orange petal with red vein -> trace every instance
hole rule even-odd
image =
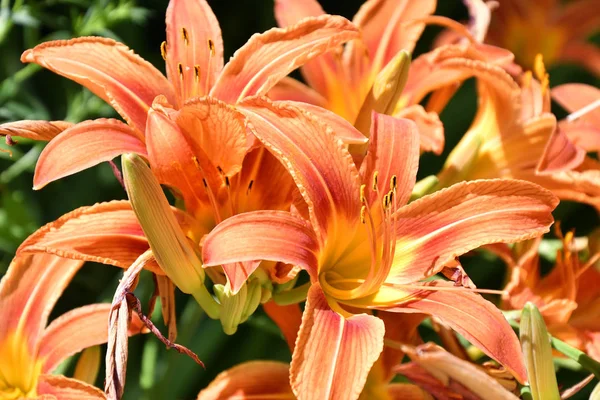
[[[341,44],[358,36],[358,30],[351,22],[340,16],[323,15],[318,17],[305,19],[297,24],[284,29],[280,28],[274,28],[262,34],[255,34],[244,46],[239,49],[225,66],[222,73],[210,93],[211,95],[229,103],[235,103],[246,97],[256,95],[264,95],[281,79],[297,68],[316,56],[337,48]]]
[[[208,386],[200,392],[197,398],[199,400],[234,399],[238,400],[266,398],[287,399],[293,399],[294,397],[290,387],[289,378],[289,367],[286,363],[271,361],[250,361],[236,366],[219,374]]]
[[[147,111],[157,95],[165,95],[171,104],[175,104],[175,98],[172,86],[162,74],[151,64],[134,53],[124,45],[108,38],[92,37],[82,37],[74,39],[46,42],[24,52],[21,58],[21,62],[31,62],[36,63],[58,74],[66,77],[88,88],[95,94],[112,105],[119,114],[129,123],[140,132],[144,132]]]
[[[290,368],[290,379],[292,387],[298,399],[329,399],[352,400],[358,398],[365,384],[369,371],[383,350],[384,324],[379,318],[370,315],[360,314],[345,318],[331,309],[319,284],[313,284],[309,290],[305,309]]]
[[[441,155],[445,144],[444,127],[437,113],[433,112],[428,112],[420,105],[416,104],[402,109],[393,115],[398,118],[406,118],[412,120],[416,123],[418,129],[420,141],[420,148],[422,152],[432,152],[437,155]]]
[[[62,121],[25,120],[21,121],[9,122],[0,125],[0,135],[9,135],[27,138],[35,140],[49,141],[62,132],[73,125],[73,123]]]
[[[459,183],[418,200],[399,210],[395,215],[397,245],[389,280],[395,283],[410,283],[440,271],[446,263],[467,252],[486,244],[502,242],[515,242],[536,237],[548,232],[553,221],[552,212],[558,203],[558,199],[549,191],[537,185],[525,181],[513,180],[481,180]]]
[[[205,0],[188,1],[184,0],[171,0],[166,12],[167,38],[163,56],[166,57],[167,75],[177,94],[180,107],[188,98],[206,95],[214,84],[223,67],[223,44],[220,26],[216,17]]]
[[[128,268],[149,246],[130,204],[126,201],[114,201],[105,203],[100,203],[90,207],[82,207],[64,215],[55,221],[43,226],[26,239],[17,250],[17,254],[26,253],[49,253],[72,259],[96,262],[113,265],[123,268]],[[160,274],[165,274],[154,262],[151,271]]]
[[[92,346],[106,343],[108,336],[108,320],[111,304],[93,304],[74,309],[62,315],[53,321],[43,333],[40,344],[39,355],[44,361],[42,373],[50,373],[63,361],[70,356]],[[144,325],[134,312],[129,331],[130,336],[140,333]]]
[[[437,317],[450,327],[462,335],[474,345],[506,367],[521,382],[525,382],[527,378],[524,362],[518,338],[502,314],[496,306],[479,295],[465,289],[461,290],[436,291],[432,290],[412,290],[413,298],[393,308],[386,308],[387,311],[400,312],[419,312],[429,314]]]
[[[240,170],[245,155],[251,142],[246,131],[244,116],[233,107],[214,98],[207,97],[200,99],[195,99],[185,104],[174,119],[182,131],[194,142],[196,146],[204,151],[214,166],[220,168],[225,175],[231,176]]]
[[[395,180],[397,204],[402,205],[407,203],[411,195],[416,179],[419,157],[419,133],[416,125],[413,121],[406,119],[401,119],[373,112],[368,153],[361,166],[361,180],[369,189],[377,185],[378,191],[369,190],[369,199],[370,205],[391,191],[392,180]],[[374,182],[374,175],[377,171],[377,183]]]
[[[549,138],[543,153],[536,167],[536,173],[541,174],[551,174],[556,172],[572,170],[579,166],[584,160],[586,156],[586,151],[580,147],[571,142],[564,131],[557,127],[553,132]]]
[[[202,251],[204,266],[214,266],[231,263],[263,260],[278,261],[290,264],[299,265],[307,269],[312,273],[317,273],[317,253],[319,249],[315,234],[307,222],[284,211],[257,211],[235,215],[225,220],[214,228],[203,240]]]
[[[299,329],[300,329],[302,318],[302,313],[299,304],[281,305],[276,304],[274,301],[270,301],[262,305],[265,312],[275,323],[282,333],[291,351],[293,353]]]
[[[105,161],[109,161],[121,154],[131,152],[146,156],[146,147],[143,140],[135,130],[122,122],[114,119],[98,119],[77,124],[67,129],[53,139],[44,149],[39,157],[34,176],[34,189],[40,189],[49,183],[59,179],[76,173]]]
[[[23,254],[15,257],[11,263],[6,274],[0,283],[0,317],[3,322],[0,326],[0,344],[9,335],[17,329],[21,329],[21,334],[25,335],[31,355],[34,355],[51,311],[60,296],[75,274],[83,264],[81,261],[64,259],[49,254]]]
[[[320,241],[324,243],[328,235],[336,236],[354,229],[354,224],[359,220],[360,208],[358,173],[351,157],[342,143],[328,126],[323,124],[313,115],[291,106],[286,107],[260,99],[253,99],[243,103],[241,110],[246,116],[253,132],[290,172],[310,210],[312,223]]]
[[[367,47],[370,57],[373,62],[375,70],[379,70],[384,66],[402,49],[412,52],[425,26],[424,22],[416,23],[410,21],[423,18],[433,13],[436,7],[436,0],[427,0],[416,2],[409,0],[394,1],[386,0],[369,0],[363,4],[352,21],[361,29],[362,38]]]
[[[94,386],[88,384],[74,379],[68,378],[62,375],[54,375],[44,374],[40,376],[37,389],[38,394],[42,396],[44,395],[53,396],[52,399],[69,400],[79,400],[83,399],[88,400],[107,400],[104,392]]]

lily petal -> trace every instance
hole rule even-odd
[[[146,147],[143,140],[135,130],[120,121],[112,119],[98,119],[77,124],[67,129],[54,138],[44,149],[40,155],[36,168],[34,178],[34,189],[38,190],[50,183],[63,177],[71,175],[98,164],[104,161],[108,161],[124,153],[133,152],[146,156]]]
[[[21,58],[21,62],[31,62],[36,63],[56,73],[75,81],[89,89],[95,94],[112,105],[119,114],[129,123],[140,132],[144,132],[147,111],[157,95],[165,95],[171,104],[175,104],[175,98],[172,86],[162,74],[151,64],[135,54],[124,45],[108,38],[92,37],[83,37],[74,39],[46,42],[24,52]]]
[[[284,29],[274,28],[262,34],[256,34],[242,47],[238,50],[226,65],[210,93],[211,95],[229,103],[235,103],[248,96],[257,95],[265,95],[278,81],[309,60],[321,54],[336,48],[343,43],[358,36],[358,31],[352,23],[344,18],[337,16],[324,15],[317,17],[305,19],[295,25]]]
[[[50,313],[56,302],[77,271],[81,268],[83,262],[76,260],[70,260],[46,254],[23,254],[14,258],[0,284],[0,317],[4,321],[0,327],[0,342],[4,341],[10,334],[16,331],[25,336],[31,355],[35,355]]]
[[[256,211],[237,215],[225,220],[214,228],[204,239],[202,250],[204,266],[214,266],[231,263],[246,261],[266,260],[283,262],[288,264],[299,265],[307,269],[312,273],[316,273],[318,245],[315,235],[310,226],[307,222],[284,211]]]
[[[35,140],[49,141],[74,124],[64,121],[53,121],[31,120],[24,120],[22,121],[18,121],[6,123],[0,125],[0,135],[9,135],[27,138]]]
[[[313,284],[309,290],[305,310],[290,369],[290,381],[295,394],[300,400],[312,398],[353,400],[358,398],[366,381],[368,373],[383,349],[384,325],[381,320],[371,315],[361,314],[345,318],[330,308],[323,292],[318,284]]]
[[[283,27],[289,26],[297,23],[303,19],[309,17],[314,17],[325,14],[325,13],[317,0],[303,0],[299,1],[295,0],[275,0],[274,10],[275,16],[278,26]]]
[[[275,323],[281,331],[292,353],[293,353],[298,333],[301,325],[302,317],[302,313],[299,304],[281,305],[276,304],[274,301],[270,301],[262,305],[265,312]]]
[[[289,366],[284,363],[272,361],[251,361],[236,366],[219,374],[210,384],[207,388],[203,389],[198,395],[197,400],[212,400],[239,399],[239,400],[263,398],[292,399],[294,398],[289,382]]]
[[[188,1],[184,0],[171,0],[166,12],[167,38],[163,55],[166,59],[167,75],[177,94],[180,107],[188,98],[206,95],[214,84],[223,67],[223,44],[220,26],[216,17],[205,0]]]
[[[361,181],[370,188],[377,185],[378,191],[369,190],[369,199],[370,205],[392,190],[392,181],[395,181],[396,198],[399,205],[403,205],[407,203],[411,195],[416,179],[419,157],[419,133],[416,125],[413,121],[406,119],[400,119],[386,115],[373,112],[369,148],[367,155],[361,166]],[[377,172],[377,182],[373,181],[375,172]]]
[[[489,356],[503,365],[521,382],[525,382],[527,378],[524,361],[518,338],[500,311],[490,302],[486,300],[478,294],[465,290],[440,291],[430,290],[424,290],[420,292],[414,291],[415,299],[393,308],[386,308],[387,311],[404,312],[420,312],[436,316],[443,322],[459,333]]]
[[[541,174],[551,174],[555,172],[566,171],[574,169],[583,163],[586,156],[586,151],[580,147],[571,142],[565,133],[560,128],[554,130],[549,139],[542,155],[536,167],[536,173]]]
[[[322,244],[328,234],[335,236],[352,229],[360,216],[358,173],[350,155],[329,127],[320,123],[316,117],[292,106],[286,107],[257,98],[244,102],[241,109],[248,119],[254,133],[290,172],[310,210],[312,224]]]
[[[558,204],[558,199],[549,191],[529,182],[514,180],[482,180],[478,181],[463,182],[420,199],[399,210],[395,215],[397,226],[397,245],[389,280],[398,283],[410,283],[440,271],[446,263],[471,250],[486,244],[502,242],[515,242],[536,237],[547,232],[553,221],[551,213]]]
[[[420,148],[422,152],[432,152],[437,155],[441,155],[443,151],[445,142],[444,127],[437,113],[433,112],[428,112],[420,105],[416,104],[402,109],[393,115],[397,118],[406,118],[412,120],[416,123],[418,129],[420,141]]]
[[[434,398],[424,390],[420,388],[416,385],[404,383],[396,383],[388,385],[388,393],[392,400],[434,400]]]
[[[315,105],[321,107],[327,107],[327,101],[323,96],[313,89],[305,84],[289,77],[284,77],[272,88],[269,91],[267,96],[273,101],[284,100],[296,101]]]
[[[60,375],[51,375],[45,374],[40,376],[37,390],[39,395],[48,395],[61,400],[79,400],[83,399],[90,400],[106,400],[105,394],[100,389],[86,383]]]
[[[570,113],[573,113],[593,104],[600,99],[600,89],[590,85],[575,83],[570,83],[557,86],[551,90],[552,98]],[[595,126],[600,126],[600,107],[597,107],[581,117],[581,119]]]
[[[412,51],[425,26],[423,22],[414,22],[414,20],[426,17],[434,12],[436,7],[436,0],[428,0],[417,2],[406,0],[399,1],[381,0],[369,0],[363,4],[352,21],[361,29],[363,41],[366,45],[376,72],[385,65],[401,50]]]
[[[74,309],[62,315],[51,323],[44,332],[41,341],[39,355],[44,361],[42,373],[50,373],[63,361],[70,356],[77,353],[86,348],[105,343],[108,337],[108,318],[111,304],[93,304]],[[130,335],[140,333],[144,325],[135,313],[130,328]]]
[[[40,228],[25,240],[17,250],[17,254],[26,253],[47,253],[77,260],[97,262],[116,266],[127,269],[149,246],[130,204],[126,201],[113,201],[92,206],[79,208]],[[158,274],[164,275],[163,271],[153,262],[151,271]]]

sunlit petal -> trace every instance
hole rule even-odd
[[[105,400],[106,398],[104,392],[94,386],[87,384],[83,382],[60,375],[53,375],[45,374],[40,377],[38,385],[38,394],[54,396],[50,398],[55,398],[63,400],[78,400],[82,399],[91,400]]]
[[[49,141],[74,124],[64,121],[54,121],[32,120],[24,120],[22,121],[9,122],[0,125],[0,135],[9,135],[27,138],[37,140]]]

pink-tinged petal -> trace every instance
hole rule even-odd
[[[380,199],[392,190],[392,180],[395,180],[397,204],[402,205],[407,204],[416,180],[419,157],[419,133],[416,125],[413,121],[406,119],[401,119],[373,112],[368,153],[361,166],[361,181],[371,189],[375,184],[373,175],[377,173],[377,191],[369,190],[369,200],[370,204]]]
[[[414,290],[412,299],[396,307],[386,309],[387,311],[404,312],[419,312],[429,314],[437,317],[443,322],[462,335],[474,345],[507,368],[520,382],[525,382],[527,378],[523,357],[518,338],[500,311],[490,302],[486,300],[478,294],[465,290],[450,290],[446,291],[424,290],[420,291]]]
[[[436,0],[426,0],[418,2],[407,0],[398,1],[388,0],[370,0],[364,3],[352,21],[361,29],[363,41],[366,45],[375,69],[379,70],[385,65],[402,49],[412,52],[425,26],[423,22],[416,23],[412,20],[423,18],[433,13],[436,7]]]
[[[384,325],[381,320],[371,315],[361,314],[345,318],[331,309],[319,285],[315,284],[309,289],[305,310],[290,369],[290,381],[295,394],[300,399],[339,399],[349,400],[358,399],[365,383],[369,371],[383,349]]]
[[[244,284],[250,276],[259,266],[261,262],[260,260],[256,261],[249,261],[233,263],[223,264],[222,267],[232,291],[235,294],[242,288]]]
[[[327,107],[327,100],[320,94],[310,87],[290,77],[284,77],[272,88],[269,91],[267,95],[270,99],[275,101],[282,100],[287,100],[312,104],[321,107]]]
[[[251,361],[236,366],[219,374],[208,386],[199,393],[197,400],[246,400],[264,398],[283,399],[293,399],[294,397],[290,387],[289,378],[289,365],[284,363],[272,361]]]
[[[325,14],[325,13],[317,0],[275,0],[274,11],[276,20],[279,27],[285,27],[296,24],[306,17],[316,17]]]
[[[163,48],[163,55],[166,59],[167,75],[177,94],[180,107],[188,98],[206,95],[211,89],[223,67],[223,44],[220,26],[216,17],[205,0],[170,0],[166,15],[166,25],[167,41]]]
[[[291,174],[310,210],[312,223],[322,244],[328,235],[335,237],[342,232],[352,231],[360,216],[360,207],[358,173],[351,157],[342,143],[328,126],[323,124],[313,115],[291,106],[286,107],[257,98],[244,102],[241,109],[248,119],[250,127],[261,142],[278,158]]]
[[[600,76],[600,51],[596,44],[579,41],[570,43],[566,46],[564,46],[560,55],[560,61],[576,63],[586,68],[596,76]]]
[[[344,144],[363,144],[367,143],[369,139],[366,137],[351,124],[346,120],[333,112],[316,105],[293,101],[281,101],[276,103],[285,107],[290,106],[300,108],[314,115],[322,122],[330,127],[338,138],[341,139]]]
[[[552,98],[570,113],[574,113],[600,100],[600,89],[590,85],[575,83],[570,83],[557,86],[551,90]],[[600,126],[600,107],[596,107],[583,115],[579,120],[584,121],[596,126]]]
[[[105,161],[109,161],[123,153],[134,152],[146,157],[146,147],[143,140],[135,130],[122,122],[114,119],[98,119],[77,124],[67,129],[50,141],[41,153],[37,163],[34,178],[34,189],[40,189],[49,183],[59,179],[76,173]]]
[[[565,120],[559,122],[558,129],[563,131],[572,143],[588,152],[596,152],[600,151],[600,124],[593,125],[593,124],[577,120],[572,122]]]
[[[245,97],[256,95],[265,95],[278,81],[303,64],[313,58],[336,48],[343,43],[358,36],[358,31],[354,25],[343,17],[324,15],[318,17],[305,19],[297,24],[287,28],[274,28],[262,34],[254,34],[247,43],[235,53],[231,60],[227,63],[210,94],[226,102],[233,103],[240,101]]]
[[[281,305],[276,304],[274,301],[270,301],[262,305],[265,312],[275,323],[283,335],[292,353],[293,353],[298,333],[299,332],[302,320],[302,313],[299,304]]]
[[[36,140],[49,141],[74,124],[64,121],[53,121],[31,120],[24,120],[22,121],[18,121],[6,123],[0,125],[0,135],[8,135],[22,137]]]
[[[582,148],[576,145],[570,141],[565,132],[559,128],[554,130],[547,143],[543,153],[536,167],[536,173],[541,174],[551,174],[556,172],[572,170],[579,166],[584,160],[586,156],[586,151]]]
[[[42,373],[50,373],[63,361],[70,356],[79,352],[89,347],[106,343],[108,335],[108,320],[111,304],[93,304],[74,309],[62,315],[53,321],[43,333],[39,353],[40,358],[44,359]],[[135,313],[129,329],[129,335],[139,334],[145,326]]]
[[[40,376],[37,389],[38,395],[42,396],[47,395],[49,400],[51,399],[70,400],[106,400],[105,394],[99,389],[86,383],[60,375],[53,375],[45,374]]]
[[[0,342],[3,342],[6,337],[15,331],[24,336],[28,343],[29,351],[33,357],[36,353],[49,315],[56,302],[75,274],[83,265],[82,261],[63,259],[49,254],[23,254],[14,258],[0,284],[0,317],[3,322],[0,326]]]
[[[56,73],[66,77],[88,88],[95,94],[112,105],[119,114],[136,129],[143,133],[146,123],[146,114],[154,99],[158,95],[165,95],[171,104],[175,104],[175,98],[172,86],[162,74],[151,64],[135,54],[124,45],[108,38],[92,37],[84,37],[75,39],[46,42],[24,52],[21,58],[21,62],[31,62],[36,63]]]
[[[283,262],[289,264],[299,265],[307,269],[312,273],[316,273],[317,263],[318,244],[314,233],[307,222],[284,211],[257,211],[236,215],[223,221],[206,236],[203,242],[202,249],[204,266],[214,266],[236,262],[266,260]]]
[[[444,127],[437,113],[433,112],[428,112],[420,105],[416,104],[402,109],[393,115],[398,118],[406,118],[415,122],[418,129],[420,141],[420,148],[422,152],[432,152],[437,155],[441,155],[445,145]]]
[[[402,208],[395,214],[397,242],[390,279],[397,283],[409,283],[440,271],[446,263],[471,250],[486,244],[502,242],[516,242],[536,237],[548,232],[553,220],[551,213],[558,204],[558,199],[549,191],[532,183],[516,180],[480,180],[460,183],[420,199]]]
[[[388,385],[388,393],[392,400],[434,400],[434,398],[427,392],[416,385],[404,383],[397,383]]]
[[[558,7],[562,8],[560,15],[553,23],[562,28],[561,32],[563,32],[566,36],[565,40],[570,41],[574,39],[584,40],[596,31],[600,25],[600,15],[595,10],[597,3],[593,0],[580,0],[568,3]]]
[[[149,248],[147,241],[132,209],[128,201],[113,201],[106,203],[102,203],[89,207],[82,207],[64,215],[55,221],[43,226],[26,239],[17,250],[17,254],[26,253],[47,253],[77,260],[97,262],[127,268],[144,252]],[[165,273],[153,262],[150,269],[156,273],[161,274]]]
[[[195,144],[199,148],[205,152],[214,166],[219,168],[224,175],[231,176],[240,170],[244,158],[249,148],[249,141],[245,126],[244,116],[232,106],[213,98],[208,97],[189,101],[176,115],[175,120],[180,128]]]

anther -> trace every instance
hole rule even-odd
[[[207,188],[208,188],[208,186],[207,182],[205,178],[202,179],[204,187]]]
[[[199,65],[195,65],[194,68],[195,80],[197,81],[199,80],[200,72],[200,67]]]
[[[393,198],[394,192],[392,189],[388,194],[389,200],[389,204],[391,205],[393,201]]]
[[[383,199],[384,210],[385,209],[387,209],[389,205],[390,201],[389,194],[386,194]]]
[[[161,44],[160,49],[163,60],[166,60],[167,54],[167,42],[165,41],[164,40]]]
[[[188,35],[186,28],[182,27],[181,31],[182,33],[182,37],[184,41],[185,45],[187,45],[189,40]]]
[[[393,175],[390,180],[390,190],[395,190],[397,185],[397,179],[396,175]]]
[[[226,175],[225,178],[225,183],[228,188],[230,186],[230,182],[228,177]]]
[[[360,219],[362,224],[365,224],[366,222],[366,207],[364,204],[361,208],[360,215]]]
[[[177,67],[178,69],[179,74],[181,79],[183,79],[183,67],[181,63],[178,63]]]
[[[213,41],[211,40],[213,39],[208,39],[208,46],[211,53],[211,56],[214,56],[215,54],[215,46]]]
[[[194,164],[197,169],[201,169],[200,168],[199,162],[196,156],[192,156],[192,160]]]
[[[377,190],[378,180],[378,171],[375,171],[373,175],[373,189],[374,191]]]
[[[247,191],[246,194],[247,194],[251,191],[254,181],[255,180],[251,180],[248,185]]]
[[[362,203],[366,203],[365,188],[366,185],[362,184],[360,187],[360,200]]]
[[[218,171],[222,176],[223,172],[223,171],[221,167],[219,166],[216,167]]]

